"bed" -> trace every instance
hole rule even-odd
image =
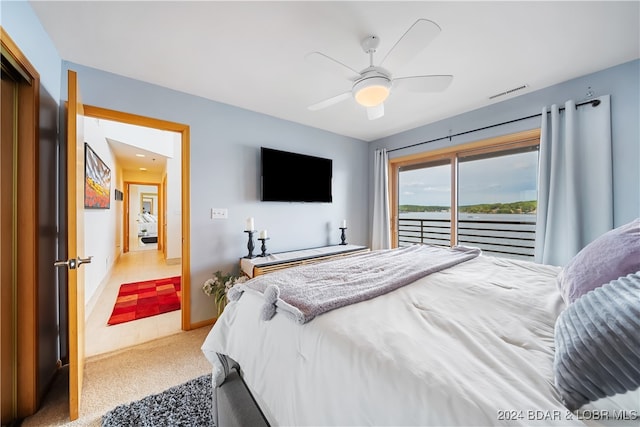
[[[268,281],[254,288],[247,286],[229,303],[205,340],[201,350],[213,365],[213,385],[219,387],[236,366],[254,401],[270,425],[318,426],[391,425],[638,425],[640,418],[640,392],[632,384],[630,390],[594,400],[576,408],[569,409],[555,381],[555,331],[557,319],[568,306],[556,284],[561,268],[479,254],[425,275],[375,297],[329,310],[306,319],[292,314],[278,295],[275,311],[265,315]],[[287,279],[304,276],[304,266],[260,277],[278,284],[278,274],[288,271]],[[336,272],[347,259],[316,264],[315,268]],[[362,265],[381,251],[348,257],[354,265]],[[219,416],[214,390],[214,418]],[[380,268],[381,277],[387,276],[388,270]],[[297,287],[312,286],[306,283],[296,283]]]
[[[146,212],[138,214],[137,224],[138,222],[138,236],[153,236],[157,237],[158,227],[158,220],[156,216]]]
[[[158,221],[156,216],[151,214],[147,212],[143,212],[138,214],[138,220],[137,218],[138,228],[138,235],[139,239],[142,244],[153,244],[158,242]]]

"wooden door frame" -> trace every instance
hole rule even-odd
[[[17,125],[18,133],[16,170],[14,174],[16,182],[16,226],[20,233],[20,237],[17,242],[15,256],[16,282],[20,284],[16,289],[16,323],[17,332],[16,353],[17,357],[16,376],[17,383],[15,393],[17,417],[21,418],[35,413],[39,405],[38,386],[38,351],[37,328],[38,323],[37,290],[38,246],[38,182],[39,174],[38,149],[39,133],[40,77],[37,71],[3,28],[0,25],[0,41],[2,49],[2,55],[8,58],[31,84],[18,84],[18,112]]]
[[[159,200],[160,208],[159,214],[160,220],[159,222],[162,224],[162,230],[159,230],[159,236],[158,240],[159,248],[162,252],[165,259],[167,258],[166,241],[166,217],[167,205],[166,201],[167,199],[166,195],[167,191],[167,176],[168,175],[164,174],[162,179],[161,188],[160,192],[161,196]]]
[[[190,173],[190,129],[189,125],[129,113],[88,105],[84,105],[84,116],[141,126],[148,127],[160,130],[175,132],[181,134],[181,185],[182,219],[181,287],[181,328],[186,331],[192,329],[190,310]]]
[[[85,228],[84,216],[85,164],[84,115],[84,107],[82,103],[77,74],[74,70],[67,70],[67,77],[66,140],[66,172],[67,206],[66,210],[67,230],[67,257],[69,261],[79,259],[86,256],[84,236]],[[78,265],[75,269],[69,264],[67,270],[68,306],[69,362],[69,412],[71,421],[79,418],[84,378],[85,350],[85,269]]]

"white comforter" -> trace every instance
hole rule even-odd
[[[238,302],[230,303],[201,347],[216,370],[220,368],[216,353],[227,354],[239,363],[248,386],[272,425],[331,425],[583,425],[563,406],[553,384],[554,321],[564,306],[554,283],[559,268],[524,262],[481,256],[457,266],[431,275],[383,296],[328,312],[303,326],[278,313],[271,321],[259,320],[263,297],[255,291],[247,291]]]

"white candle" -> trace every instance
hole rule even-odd
[[[267,230],[263,230],[261,231],[260,232],[260,239],[267,239],[268,233],[267,235]]]
[[[254,231],[254,218],[252,217],[246,219],[246,226],[245,230],[248,231]]]
[[[346,225],[346,219],[342,221],[342,225],[341,228],[347,228]]]

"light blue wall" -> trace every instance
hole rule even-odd
[[[269,234],[268,249],[275,252],[340,243],[339,223],[345,218],[348,223],[348,243],[367,244],[368,238],[367,218],[368,186],[368,144],[362,141],[338,135],[131,79],[76,64],[63,62],[63,70],[72,69],[78,73],[83,102],[91,105],[190,125],[191,138],[190,174],[191,184],[191,245],[192,323],[211,318],[214,304],[198,288],[217,268],[227,271],[237,267],[239,258],[247,254],[247,234],[243,233],[246,217],[254,217],[256,229],[267,229]],[[259,202],[259,146],[265,146],[333,159],[333,204],[304,203]],[[228,220],[210,220],[210,208],[228,208]]]
[[[562,104],[569,99],[582,100],[590,86],[595,96],[611,94],[612,135],[614,178],[614,218],[615,226],[620,226],[640,216],[640,60],[636,60],[598,72],[530,93],[480,109],[456,116],[372,142],[369,155],[372,159],[374,149],[382,148],[394,149],[446,136],[538,114],[545,105]],[[444,140],[390,153],[392,158],[517,132],[540,127],[540,118],[530,119],[453,138],[452,142]],[[370,201],[373,201],[373,186],[369,185]],[[370,177],[372,182],[373,172],[370,168]]]
[[[40,74],[41,85],[57,102],[60,98],[61,66],[61,59],[52,41],[46,32],[29,4],[23,0],[17,1],[0,1],[0,23],[30,62]]]

